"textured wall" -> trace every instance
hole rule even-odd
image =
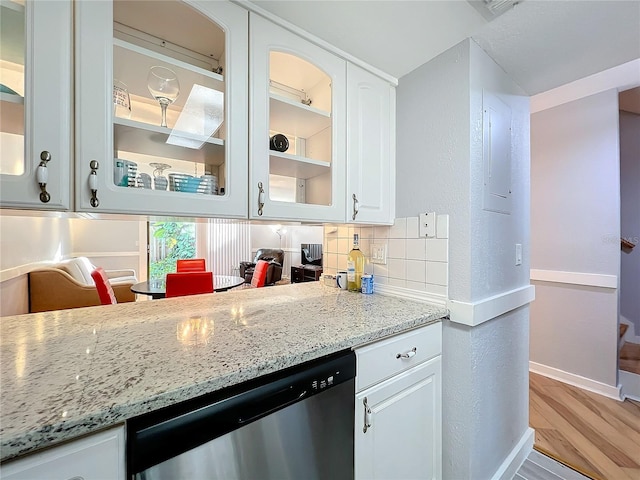
[[[399,80],[397,93],[396,218],[411,217],[423,212],[433,211],[450,215],[449,275],[458,279],[455,285],[451,284],[449,294],[452,299],[469,300],[471,293],[470,271],[471,253],[469,223],[469,74],[469,50],[468,43],[463,42]]]
[[[531,117],[531,182],[532,240],[531,267],[535,269],[613,275],[618,276],[620,268],[620,175],[617,91],[610,90],[535,113]],[[532,308],[530,360],[568,373],[578,375],[616,387],[617,371],[617,328],[618,321],[617,290],[540,281]]]
[[[621,173],[620,177],[621,203],[621,235],[639,246],[628,252],[621,252],[620,292],[620,314],[634,323],[636,335],[640,335],[640,297],[638,293],[638,285],[640,285],[640,129],[640,115],[620,111],[620,163]]]
[[[401,79],[398,86],[397,217],[410,216],[423,209],[449,214],[449,299],[470,302],[528,285],[529,219],[528,98],[476,44],[466,40]],[[491,478],[528,429],[528,329],[529,307],[525,306],[472,328],[451,322],[445,322],[443,337],[443,477],[459,479]],[[512,214],[506,215],[482,211],[482,93],[485,89],[499,96],[512,109],[513,117],[511,176],[513,189]],[[523,266],[515,267],[515,242],[523,245]]]

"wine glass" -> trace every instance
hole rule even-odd
[[[163,174],[164,170],[171,168],[171,165],[166,164],[162,163],[151,163],[148,165],[154,168],[153,174],[154,180],[154,190],[166,190],[168,185],[168,180]]]
[[[167,127],[166,118],[166,112],[168,105],[172,104],[178,97],[180,88],[176,73],[169,69],[161,66],[154,66],[150,68],[148,76],[148,89],[151,94],[160,104],[162,111],[162,120],[160,126]]]

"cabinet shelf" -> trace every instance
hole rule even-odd
[[[272,174],[301,179],[309,179],[329,172],[331,167],[330,163],[290,154],[270,151],[270,168],[269,173]]]
[[[305,138],[309,138],[331,126],[331,113],[301,103],[286,97],[271,93],[269,96],[270,118],[270,130]]]
[[[180,94],[173,105],[183,107],[193,86],[198,85],[224,92],[224,76],[173,58],[119,39],[114,39],[114,77],[124,82],[127,86],[130,94],[146,97],[151,97],[146,84],[149,70],[154,65],[163,64],[174,70],[177,75],[181,90]]]
[[[182,160],[218,166],[224,163],[225,149],[223,139],[211,137],[207,138],[199,149],[186,148],[182,146],[166,143],[172,133],[171,129],[116,117],[114,121],[114,146],[116,151],[126,151],[167,158]],[[175,132],[180,137],[203,142],[202,137],[184,132]]]

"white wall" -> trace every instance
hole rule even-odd
[[[532,280],[536,279],[536,270],[542,270],[551,280],[561,272],[597,274],[597,278],[613,278],[613,286],[617,285],[620,261],[620,186],[617,90],[610,90],[534,113],[531,117],[531,197],[532,249],[531,256]],[[576,284],[535,281],[538,289],[531,311],[531,361],[539,364],[615,387],[617,383],[617,293],[615,288],[609,288],[579,285],[581,276],[577,276]]]
[[[426,210],[449,214],[449,298],[461,302],[475,302],[528,285],[529,221],[529,183],[528,98],[473,41],[466,40],[399,80],[397,95],[397,217],[407,217]],[[528,435],[528,334],[529,308],[525,305],[475,327],[445,321],[443,339],[443,478],[480,479],[492,477],[519,442]],[[484,89],[498,95],[512,109],[512,214],[507,215],[482,211],[482,93]],[[515,243],[523,244],[523,265],[515,267]]]
[[[621,253],[620,290],[620,314],[627,319],[635,324],[635,335],[640,335],[640,296],[638,290],[640,283],[640,145],[640,115],[626,112],[620,112],[620,170],[621,224],[621,236],[638,245],[631,251]]]

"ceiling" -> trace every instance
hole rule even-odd
[[[253,0],[254,4],[292,23],[390,75],[399,78],[470,36],[530,95],[539,93],[635,59],[640,58],[640,0],[576,0],[570,1],[526,0],[492,21],[487,21],[471,4],[463,0],[295,0]]]

